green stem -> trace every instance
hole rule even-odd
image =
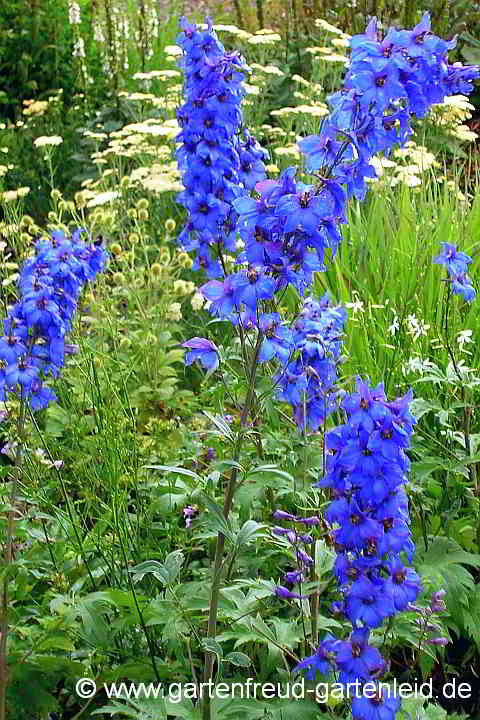
[[[217,536],[214,563],[212,584],[211,588],[207,634],[207,638],[214,639],[216,635],[219,596],[221,584],[225,543],[225,536],[220,531]],[[233,460],[238,463],[245,433],[244,429],[247,422],[254,396],[254,390],[259,351],[263,340],[263,334],[259,332],[249,374],[247,394],[240,420],[240,427],[237,437]],[[226,520],[230,513],[237,484],[237,468],[233,467],[225,492],[223,510],[223,514]],[[210,689],[210,683],[212,679],[215,658],[215,654],[207,650],[205,654],[204,681]],[[211,720],[211,703],[210,690],[202,702],[202,720]],[[244,340],[242,331],[242,340]]]
[[[257,20],[259,25],[259,29],[263,29],[264,27],[263,3],[263,0],[256,0],[256,1]]]
[[[6,720],[7,707],[6,698],[8,683],[8,642],[9,620],[9,584],[10,580],[8,569],[13,560],[13,543],[15,528],[15,509],[24,441],[24,432],[26,413],[26,407],[22,391],[17,425],[17,444],[14,467],[12,472],[9,505],[7,516],[7,527],[4,556],[5,576],[2,584],[1,599],[0,640],[0,720]]]

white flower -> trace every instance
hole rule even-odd
[[[85,51],[84,42],[83,38],[80,37],[75,40],[73,49],[72,53],[72,57],[85,58]]]
[[[69,3],[69,23],[73,25],[77,25],[81,23],[80,10],[78,3],[73,1]]]
[[[25,197],[30,191],[30,187],[21,187],[16,190],[6,191],[0,194],[0,200],[7,203],[12,202],[18,199]]]
[[[472,338],[472,334],[473,334],[471,330],[461,330],[457,335],[457,342],[459,346],[460,351],[470,355],[471,353],[463,348],[465,345],[473,342]]]
[[[99,43],[104,43],[105,41],[105,37],[102,28],[98,22],[94,24],[93,32],[93,36],[95,41]]]
[[[398,318],[395,314],[392,323],[388,328],[387,331],[390,335],[394,336],[399,329],[400,327],[398,320]]]
[[[410,373],[417,373],[423,376],[424,373],[430,369],[436,368],[436,365],[427,359],[423,360],[418,356],[412,356],[408,361],[403,367],[402,370],[403,374],[406,375]]]
[[[181,47],[177,45],[166,45],[164,49],[165,54],[176,57],[183,55],[183,51]]]
[[[315,21],[315,26],[333,34],[341,35],[342,36],[344,35],[343,31],[336,27],[332,25],[323,19],[317,18]]]
[[[407,332],[413,336],[414,341],[422,336],[426,336],[429,328],[430,330],[430,325],[426,324],[422,321],[417,319],[415,315],[412,314],[407,317],[407,323],[408,327]]]
[[[357,312],[359,312],[363,313],[364,311],[364,303],[357,297],[355,301],[354,302],[346,303],[346,307],[350,309],[352,309],[353,313],[352,313],[354,318],[355,317]]]
[[[63,141],[63,138],[59,136],[41,136],[36,138],[33,143],[35,147],[54,146],[60,145]]]

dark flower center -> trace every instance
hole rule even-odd
[[[305,208],[309,207],[309,202],[310,198],[308,193],[304,193],[302,194],[301,194],[299,199],[300,207]]]
[[[352,655],[355,659],[356,658],[360,657],[362,651],[362,647],[358,644],[356,643],[352,643]]]
[[[381,76],[377,77],[375,82],[378,87],[383,87],[385,84],[386,80],[386,76]]]
[[[396,584],[403,584],[405,581],[406,573],[405,575],[405,570],[399,570],[394,573],[393,578],[393,579]]]
[[[371,556],[375,556],[377,552],[377,543],[375,539],[371,538],[367,540],[367,554]]]
[[[378,689],[376,693],[371,699],[372,704],[377,705],[383,704],[384,700],[381,691]]]

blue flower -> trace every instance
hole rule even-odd
[[[456,245],[445,242],[441,242],[442,252],[434,258],[433,262],[437,264],[443,264],[451,275],[459,275],[467,272],[468,266],[472,261],[472,258],[466,254],[457,250]]]
[[[294,673],[304,669],[307,670],[306,676],[308,680],[315,681],[317,673],[327,675],[333,668],[332,662],[334,662],[336,653],[336,649],[338,642],[332,635],[327,634],[314,654],[304,659],[293,668]]]
[[[400,560],[396,559],[386,564],[390,576],[387,582],[388,592],[392,594],[394,605],[397,612],[405,610],[409,604],[414,602],[422,589],[420,578],[413,569],[405,567]]]
[[[464,274],[453,275],[451,276],[452,286],[452,290],[454,294],[460,295],[468,302],[472,302],[476,297],[476,292],[472,284],[470,279],[467,274],[463,273]]]
[[[267,276],[264,269],[260,267],[251,267],[248,271],[237,274],[235,284],[235,298],[237,302],[244,303],[247,308],[255,312],[257,308],[258,301],[264,299],[271,299],[275,291],[275,283],[272,278]]]
[[[352,718],[360,720],[394,720],[401,704],[400,698],[388,693],[384,693],[381,688],[377,688],[376,692],[371,694],[369,689],[368,695],[362,694],[352,699]],[[368,686],[370,689],[371,683]]]
[[[189,349],[185,358],[185,363],[187,366],[197,361],[207,370],[213,370],[217,368],[219,363],[218,354],[218,350],[214,343],[205,338],[195,337],[183,343],[182,346]]]
[[[210,313],[224,319],[230,318],[233,312],[236,307],[235,302],[235,295],[236,289],[235,280],[235,276],[228,276],[222,281],[212,280],[202,286],[199,290],[205,298],[211,302]]]
[[[385,669],[386,664],[378,649],[369,645],[368,642],[370,631],[367,627],[355,630],[347,641],[341,641],[336,644],[336,663],[340,671],[339,681],[345,683],[354,683],[357,679],[366,681],[371,679],[372,675],[380,673]]]
[[[276,357],[284,364],[288,361],[293,350],[293,339],[291,331],[285,326],[280,325],[280,316],[277,312],[260,315],[259,326],[265,337],[261,346],[258,358],[259,362],[267,362]]]
[[[392,595],[388,594],[384,591],[384,583],[378,580],[370,580],[366,577],[361,577],[353,583],[345,602],[345,613],[352,623],[357,623],[360,621],[368,628],[376,628],[383,624],[385,618],[394,614],[395,610]]]

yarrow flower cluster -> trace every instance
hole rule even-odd
[[[76,347],[65,342],[66,335],[71,329],[73,316],[76,310],[78,298],[85,284],[93,280],[105,267],[107,255],[99,243],[85,243],[81,238],[81,230],[76,230],[70,239],[61,231],[54,231],[51,238],[37,240],[35,247],[35,256],[25,262],[21,270],[18,283],[20,298],[13,306],[3,324],[4,330],[0,340],[0,401],[6,401],[11,393],[21,399],[34,411],[47,407],[50,402],[56,399],[55,394],[45,383],[47,377],[58,377],[65,361],[65,356],[76,352]]]
[[[332,528],[331,535],[337,554],[334,571],[343,600],[333,608],[351,622],[353,630],[349,640],[337,640],[328,636],[313,655],[302,661],[296,669],[308,668],[311,674],[317,670],[323,673],[338,670],[341,683],[370,683],[386,670],[386,664],[377,649],[369,644],[371,630],[380,627],[386,619],[411,607],[421,590],[421,582],[416,572],[403,563],[403,554],[411,562],[414,550],[409,524],[407,498],[404,487],[409,466],[407,453],[415,421],[409,410],[412,392],[392,402],[387,401],[382,384],[373,388],[358,378],[355,392],[345,396],[341,406],[347,416],[347,422],[327,433],[326,442],[328,452],[326,474],[315,486],[331,489],[334,498],[324,516]],[[383,696],[380,691],[375,698],[363,696],[361,692],[352,701],[353,718],[394,718],[400,700]]]
[[[448,282],[451,283],[452,292],[463,297],[468,302],[473,301],[476,297],[476,292],[468,275],[468,265],[472,262],[472,258],[466,254],[457,250],[456,245],[445,242],[441,244],[443,252],[434,258],[433,262],[442,265],[447,269],[448,277]]]

